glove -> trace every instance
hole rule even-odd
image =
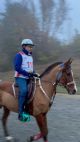
[[[41,76],[37,73],[33,73],[33,77],[35,77],[39,78]]]
[[[28,75],[31,79],[33,77],[33,73],[29,73]]]

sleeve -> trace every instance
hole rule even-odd
[[[17,53],[14,59],[14,69],[19,73],[25,76],[29,76],[29,73],[24,70],[21,68],[22,62],[22,56],[18,53]]]

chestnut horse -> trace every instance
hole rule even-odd
[[[32,136],[28,139],[28,142],[32,142],[33,141],[38,140],[41,138],[43,138],[44,142],[48,142],[48,137],[47,139],[48,132],[47,123],[47,119],[46,115],[51,106],[52,103],[56,94],[56,89],[57,85],[61,85],[65,87],[69,94],[75,94],[77,90],[75,82],[73,77],[73,73],[71,67],[71,63],[72,63],[71,59],[70,59],[65,62],[57,62],[49,66],[40,76],[40,78],[35,78],[35,89],[33,97],[29,103],[29,113],[34,116],[36,120],[40,130],[40,133],[37,134]],[[5,81],[0,83],[0,105],[1,109],[3,107],[4,112],[3,114],[2,121],[2,125],[3,127],[6,140],[7,141],[11,141],[12,137],[8,134],[7,125],[6,127],[7,121],[7,119],[10,113],[10,111],[17,112],[18,114],[18,100],[16,96],[15,98],[13,91],[14,93],[12,86],[13,83],[12,83],[8,81]]]

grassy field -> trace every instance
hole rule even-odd
[[[79,94],[80,96],[80,85],[77,85],[77,90],[78,88],[77,94]]]
[[[74,76],[74,78],[77,84],[79,84],[80,84],[80,60],[74,60],[72,64],[72,68]],[[80,85],[77,85],[79,86],[80,86]]]
[[[60,86],[58,86],[57,89],[57,93],[63,93],[67,94],[67,93],[66,89]],[[77,87],[77,94],[80,95],[80,86],[78,84]]]

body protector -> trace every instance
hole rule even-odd
[[[33,60],[32,56],[27,55],[23,52],[19,52],[19,53],[22,57],[22,63],[21,68],[27,72],[29,73],[33,73]],[[15,77],[20,77],[25,78],[27,77],[23,75],[18,73],[19,72],[15,71]]]

